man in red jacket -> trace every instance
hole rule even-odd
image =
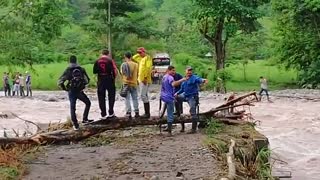
[[[117,70],[116,65],[114,61],[109,55],[109,51],[107,50],[103,50],[102,53],[101,57],[95,62],[93,69],[93,73],[97,75],[98,79],[97,84],[97,92],[100,110],[101,110],[101,119],[105,119],[115,117],[114,111],[115,97],[116,93],[115,80],[117,74]],[[109,115],[107,117],[106,108],[106,91],[108,91],[109,112],[108,110]]]

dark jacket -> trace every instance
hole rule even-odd
[[[114,62],[110,57],[103,55],[96,61],[93,67],[93,74],[97,74],[98,78],[98,82],[105,79],[115,79],[117,74],[117,70]]]
[[[183,78],[183,76],[178,73],[177,73],[172,77],[174,77],[174,81],[177,81]],[[178,92],[181,88],[181,83],[180,85],[175,87],[174,89],[174,93]]]
[[[64,90],[69,90],[66,88],[65,81],[69,81],[68,82],[69,85],[71,78],[72,80],[72,73],[74,69],[79,69],[82,73],[84,76],[85,84],[89,84],[90,80],[90,79],[85,69],[80,66],[79,65],[74,63],[70,63],[70,64],[65,70],[61,76],[58,81],[58,86],[62,88]]]

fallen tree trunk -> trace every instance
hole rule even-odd
[[[130,120],[125,117],[118,117],[108,120],[101,120],[93,122],[82,127],[80,131],[68,130],[60,130],[49,132],[41,132],[35,135],[28,138],[0,138],[0,145],[11,144],[9,143],[26,144],[50,144],[69,141],[79,141],[108,130],[114,130],[129,127],[141,126],[150,125],[157,125],[166,124],[167,122],[165,118],[161,119],[157,116],[153,116],[148,119],[138,118]],[[227,109],[226,106],[233,105],[228,102],[227,103],[209,111],[208,112],[200,113],[199,117],[202,121],[206,121],[207,119],[216,118],[216,121],[231,125],[242,124],[249,123],[245,121],[236,120],[241,119],[244,115],[244,111],[237,112],[233,114],[221,115],[215,115],[216,112]],[[191,123],[192,119],[190,115],[183,115],[175,118],[174,123]],[[234,105],[233,107],[249,105],[253,105],[249,102],[248,102],[237,105]],[[244,99],[239,97],[237,101],[232,101],[235,103]],[[251,93],[243,96],[248,97],[255,94]]]

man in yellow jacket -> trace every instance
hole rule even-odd
[[[149,118],[150,116],[150,105],[148,97],[148,89],[151,82],[152,60],[150,56],[146,54],[146,52],[145,48],[141,47],[137,49],[137,54],[133,56],[133,61],[134,61],[139,64],[138,79],[139,83],[140,91],[141,98],[144,104],[144,106],[145,114],[140,117],[146,118]]]

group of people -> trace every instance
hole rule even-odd
[[[10,76],[8,72],[4,72],[2,80],[3,80],[3,88],[5,96],[19,96],[19,95],[23,97],[28,96],[32,96],[31,81],[31,76],[29,72],[27,70],[24,77],[22,73],[17,72],[11,82],[10,77]],[[25,92],[26,89],[26,94]]]
[[[150,118],[149,87],[151,83],[152,65],[152,59],[146,52],[145,48],[139,47],[135,55],[128,52],[123,55],[123,62],[120,67],[120,74],[123,84],[121,90],[125,97],[126,115],[127,119],[138,118]],[[196,106],[198,102],[199,84],[207,83],[207,80],[198,77],[192,74],[192,68],[187,66],[185,78],[176,72],[174,66],[169,66],[166,75],[162,78],[161,96],[161,100],[167,104],[167,112],[168,132],[171,136],[174,109],[179,116],[182,112],[182,101],[188,102],[193,121],[191,133],[196,132],[197,122]],[[79,130],[79,124],[76,115],[76,103],[77,99],[85,103],[85,109],[83,115],[82,123],[91,123],[93,120],[88,119],[91,103],[83,90],[90,81],[90,79],[85,69],[78,65],[76,56],[72,55],[69,60],[70,63],[58,81],[58,85],[64,90],[68,91],[70,104],[71,118],[74,130]],[[110,56],[108,50],[103,50],[101,55],[93,66],[93,73],[97,75],[97,93],[99,106],[102,120],[106,120],[115,117],[114,108],[116,92],[115,80],[118,72],[115,62]],[[144,114],[140,115],[139,111],[138,90],[144,107]],[[106,91],[108,91],[108,100],[109,108],[107,114],[106,107]],[[133,110],[132,112],[131,101],[133,105]]]
[[[124,54],[124,58],[125,62],[121,65],[121,73],[123,81],[129,87],[127,93],[126,102],[127,116],[131,118],[130,94],[132,97],[134,106],[135,118],[140,117],[138,108],[137,91],[138,81],[142,101],[144,104],[145,115],[144,113],[141,117],[146,118],[150,118],[150,105],[148,95],[148,89],[151,82],[151,78],[152,60],[150,56],[146,54],[146,50],[142,47],[137,49],[137,54],[133,56],[129,53]],[[103,50],[101,55],[93,66],[93,73],[97,75],[97,94],[101,117],[100,119],[104,120],[115,117],[114,108],[116,92],[115,79],[116,79],[118,70],[114,61],[110,56],[108,50]],[[62,89],[68,91],[68,94],[70,103],[71,119],[75,130],[79,130],[79,124],[76,115],[76,103],[77,99],[81,100],[86,106],[83,115],[83,123],[88,123],[93,121],[88,118],[91,103],[89,99],[83,91],[90,80],[85,69],[78,65],[76,56],[71,56],[69,60],[70,64],[59,79],[58,84]],[[106,90],[108,93],[108,114],[106,108]]]

